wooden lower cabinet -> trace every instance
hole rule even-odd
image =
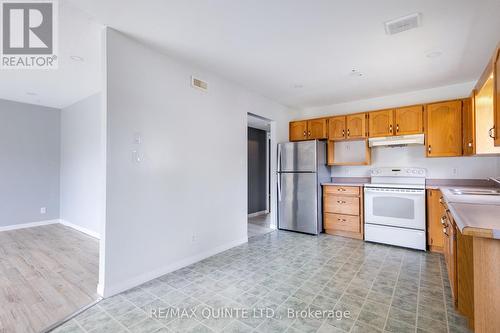
[[[454,305],[457,310],[468,319],[469,328],[474,329],[474,254],[473,237],[462,234],[456,224],[445,202],[442,205],[445,212],[443,224],[443,253],[445,260],[447,273],[450,285]]]
[[[323,226],[327,234],[349,237],[359,239],[363,239],[364,232],[363,211],[363,191],[361,187],[353,186],[347,186],[325,185],[323,188]]]
[[[457,307],[460,313],[461,313],[469,319],[468,323],[470,328],[474,328],[474,278],[473,255],[474,252],[473,247],[473,237],[462,234],[457,227],[456,239],[457,261],[456,265],[457,267]]]
[[[443,244],[444,240],[443,227],[442,220],[445,215],[445,212],[441,203],[442,201],[442,195],[440,189],[428,189],[427,192],[427,245],[429,250],[433,252],[443,252]]]

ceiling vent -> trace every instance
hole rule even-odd
[[[208,83],[204,81],[193,76],[191,78],[191,83],[192,87],[199,89],[203,91],[208,91]]]
[[[385,28],[387,35],[391,35],[399,33],[419,27],[421,24],[421,13],[415,13],[409,15],[392,20],[385,22]]]

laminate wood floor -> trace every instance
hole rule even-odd
[[[99,250],[99,241],[73,229],[59,224],[0,232],[0,333],[24,333],[39,332],[69,315],[98,298],[96,291],[98,282]]]

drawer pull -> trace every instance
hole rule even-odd
[[[345,201],[338,200],[337,203],[341,204],[345,204],[347,202]]]
[[[446,230],[446,226],[444,229],[443,227],[443,232],[446,236],[450,236],[449,235]]]
[[[441,220],[441,224],[444,226],[446,223],[446,218],[447,220],[446,216],[442,216],[440,220]]]
[[[339,218],[337,220],[340,222],[345,222],[348,220]]]
[[[347,191],[343,188],[338,188],[337,191],[341,191],[342,192]]]

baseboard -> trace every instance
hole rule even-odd
[[[101,285],[98,286],[98,293],[106,297],[110,297],[117,294],[169,273],[190,265],[197,262],[222,252],[237,246],[248,242],[248,238],[244,238],[223,245],[210,250],[181,260],[174,263],[149,272],[141,274],[135,277],[122,282],[114,286],[104,287]]]
[[[87,235],[97,239],[100,239],[100,234],[96,232],[86,228],[80,226],[69,222],[65,220],[61,219],[60,218],[60,222],[61,224],[74,229],[83,233],[87,234]]]
[[[265,211],[261,211],[249,214],[248,215],[249,218],[254,217],[255,217],[268,214],[268,210],[263,210]]]
[[[21,224],[6,226],[0,227],[0,232],[5,231],[15,230],[27,228],[35,227],[59,223],[61,221],[58,219],[55,219],[51,220],[47,220],[35,222]]]

